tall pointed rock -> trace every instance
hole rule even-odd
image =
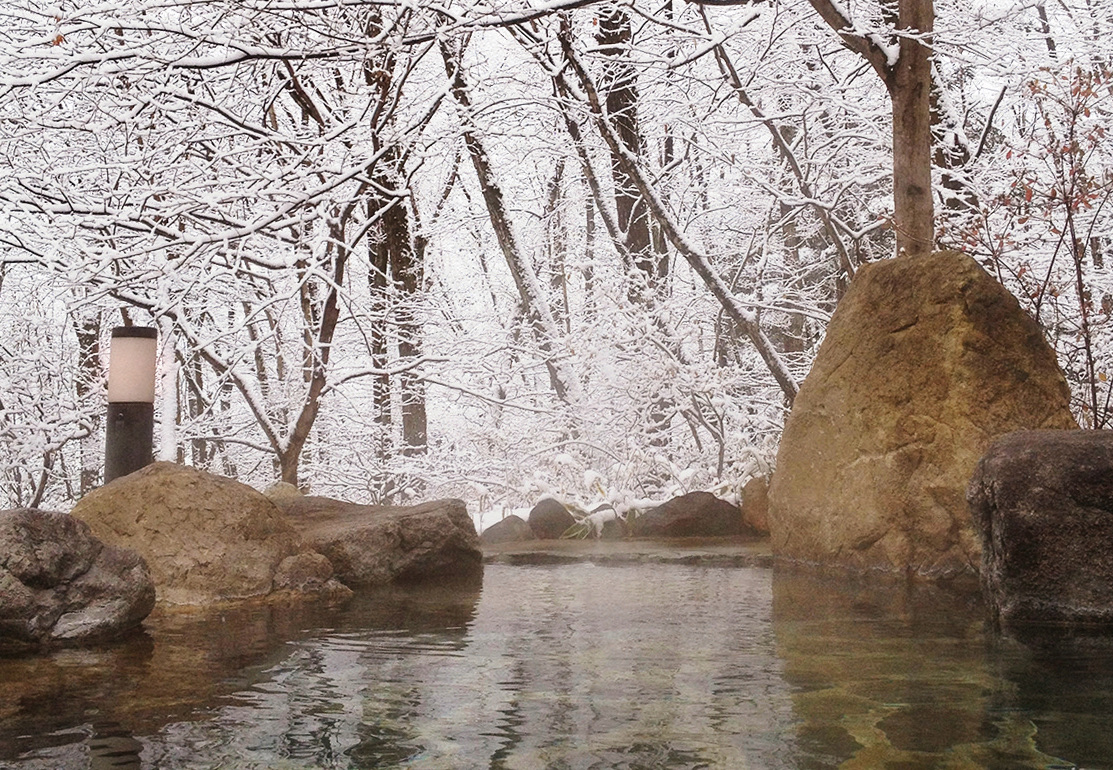
[[[943,252],[874,263],[861,269],[834,314],[812,370],[801,387],[783,433],[770,490],[769,520],[774,553],[790,560],[943,579],[977,574],[981,554],[963,494],[977,461],[994,438],[1017,429],[1078,427],[1069,409],[1069,388],[1039,327],[1020,307],[1016,299],[967,255]]]

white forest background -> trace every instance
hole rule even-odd
[[[699,5],[675,1],[454,4],[334,2],[136,2],[44,5],[13,0],[0,9],[0,506],[64,509],[101,480],[108,340],[116,324],[154,325],[161,331],[155,454],[265,487],[285,476],[313,492],[371,504],[461,496],[482,526],[549,493],[587,508],[607,501],[621,512],[694,489],[736,498],[747,479],[770,472],[789,403],[770,366],[661,231],[666,219],[713,268],[774,349],[777,367],[802,382],[850,275],[859,265],[893,255],[889,99],[879,78],[803,1]],[[934,39],[937,246],[965,250],[1008,287],[1045,330],[1071,385],[1080,425],[1110,427],[1113,293],[1113,6],[1097,0],[938,2]],[[589,87],[574,77],[573,58],[634,137],[630,153],[651,182],[661,211],[623,223],[622,208],[639,206],[588,108]],[[891,46],[893,7],[869,0],[842,5],[856,32]]]

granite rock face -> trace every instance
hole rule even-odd
[[[331,563],[339,580],[349,587],[435,580],[479,580],[482,576],[482,554],[474,524],[463,501],[455,499],[438,500],[415,506],[395,507],[361,505],[319,496],[283,499],[279,504],[291,524],[300,534],[309,548],[326,556]]]
[[[155,606],[155,589],[146,564],[136,552],[105,545],[93,536],[85,523],[66,514],[30,509],[0,511],[0,652],[22,652],[61,643],[76,644],[105,640],[121,635],[137,627]]]
[[[968,487],[969,506],[982,544],[982,583],[985,600],[993,617],[1002,625],[1041,623],[1113,623],[1113,431],[1026,431],[1007,435],[994,443],[979,462]]]
[[[707,492],[692,492],[672,499],[635,517],[630,524],[631,534],[636,537],[684,537],[741,535],[747,532],[744,526],[741,511],[738,507]]]
[[[72,515],[86,522],[96,536],[108,543],[132,549],[144,557],[150,568],[161,603],[192,605],[266,596],[275,589],[274,578],[282,561],[305,550],[297,531],[268,498],[245,484],[189,467],[160,461],[90,492],[73,508]]]
[[[1019,429],[1078,427],[1069,410],[1069,388],[1039,327],[1020,307],[1016,300],[972,259],[961,254],[944,252],[920,257],[902,257],[863,266],[835,311],[812,369],[800,389],[784,430],[771,483],[769,519],[772,549],[779,558],[867,571],[874,570],[939,579],[976,575],[980,564],[980,547],[966,507],[965,488],[976,463],[994,438]]]

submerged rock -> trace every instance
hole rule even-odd
[[[570,527],[576,524],[576,520],[563,504],[552,498],[544,498],[531,509],[528,519],[528,523],[536,539],[558,539]]]
[[[146,563],[136,552],[106,545],[92,535],[87,524],[66,514],[31,509],[0,511],[0,653],[26,651],[57,643],[83,643],[114,638],[138,626],[154,607],[156,593]]]
[[[741,511],[738,507],[707,492],[692,492],[669,500],[636,516],[630,524],[631,535],[638,537],[661,537],[724,536],[745,534],[748,530],[744,527]]]
[[[1027,431],[1011,434],[996,441],[977,465],[968,489],[969,506],[982,544],[982,586],[987,605],[994,618],[1003,625],[1031,623],[1113,623],[1113,431]]]
[[[338,579],[349,587],[430,580],[476,580],[482,577],[482,554],[473,522],[463,501],[455,499],[438,500],[415,506],[395,507],[361,505],[319,496],[282,499],[279,505],[310,548],[325,555],[331,563]]]
[[[94,534],[108,542],[135,550],[148,561],[160,601],[172,604],[194,605],[265,596],[275,590],[275,577],[283,561],[306,550],[296,530],[270,499],[245,484],[189,467],[160,461],[93,491],[76,504],[72,515],[88,523]]]
[[[902,258],[864,265],[837,308],[812,369],[802,385],[786,423],[771,484],[769,517],[773,550],[779,558],[937,578],[974,577],[980,564],[980,549],[965,503],[965,488],[977,461],[995,437],[1022,428],[1077,428],[1069,409],[1069,389],[1040,328],[1020,307],[1015,298],[970,258],[954,252]]]

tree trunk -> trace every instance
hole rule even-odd
[[[600,82],[608,117],[624,148],[635,157],[643,155],[643,143],[638,116],[637,70],[627,57],[632,35],[630,17],[624,8],[614,3],[608,3],[600,8],[596,39],[602,52],[609,57]],[[629,277],[645,282],[644,291],[649,296],[658,296],[664,287],[668,269],[668,256],[663,240],[652,238],[651,221],[646,203],[618,154],[611,152],[611,161],[618,226],[624,237],[628,262],[625,266]],[[634,283],[630,288],[630,298],[635,301],[640,299],[643,288]]]
[[[75,380],[75,389],[78,401],[82,406],[87,405],[93,397],[101,376],[100,351],[101,313],[96,312],[74,321],[74,328],[78,343],[78,371]],[[101,475],[101,453],[93,448],[100,435],[99,428],[101,410],[96,409],[91,412],[94,416],[89,436],[80,441],[80,466],[79,491],[82,496],[97,486]]]
[[[389,275],[391,262],[387,235],[382,231],[384,224],[380,223],[379,237],[372,239],[369,244],[369,265],[368,282],[371,295],[372,319],[370,332],[371,364],[374,369],[385,371],[389,363],[388,326],[390,314]],[[391,455],[390,443],[392,420],[391,385],[390,376],[381,372],[371,377],[374,420],[379,432],[377,454],[380,462]],[[368,204],[368,216],[373,215],[374,208],[382,204],[382,200],[375,200]]]
[[[932,161],[931,152],[931,51],[919,38],[929,36],[933,30],[934,14],[932,0],[899,0],[900,28],[905,33],[899,40],[900,55],[886,82],[892,102],[893,128],[893,149],[894,219],[897,253],[912,256],[932,252],[934,244],[934,213],[931,178]]]
[[[339,293],[344,285],[349,250],[344,237],[346,215],[342,214],[339,222],[330,224],[330,236],[335,249],[331,267],[332,273],[323,303],[313,302],[305,310],[303,333],[309,341],[305,355],[306,359],[305,375],[308,387],[297,418],[278,450],[278,454],[282,481],[298,486],[300,458],[320,409],[320,399],[327,383],[327,374],[335,331],[339,320]],[[311,290],[310,295],[316,297],[316,292]]]
[[[566,334],[571,332],[571,316],[568,299],[567,266],[568,236],[564,221],[564,160],[560,159],[557,164],[549,184],[545,207],[542,216],[546,231],[546,249],[547,263],[541,267],[548,275],[548,282],[554,298],[553,318]]]
[[[595,278],[594,271],[596,226],[594,205],[589,195],[586,201],[584,214],[585,218],[585,242],[584,265],[582,269],[584,292],[584,318],[590,321],[595,315]]]
[[[930,45],[934,22],[933,0],[900,0],[897,4],[899,39],[894,44],[899,47],[896,62],[890,63],[888,50],[878,42],[878,35],[858,32],[860,26],[845,15],[841,5],[830,0],[808,0],[815,10],[838,34],[846,47],[861,55],[882,79],[886,86],[892,102],[894,221],[897,254],[917,255],[932,252],[934,245],[934,210],[931,181],[932,155],[931,94],[932,77]],[[882,7],[891,16],[892,1]]]
[[[399,295],[394,306],[394,316],[398,329],[398,350],[400,359],[413,361],[420,357],[422,352],[421,328],[415,314],[415,305],[421,291],[424,273],[422,259],[411,238],[410,213],[404,202],[400,201],[384,214],[383,229],[389,257],[391,280]],[[403,455],[423,454],[427,448],[427,421],[424,384],[416,372],[408,370],[400,374]]]
[[[556,346],[559,330],[541,290],[537,275],[527,255],[519,247],[507,213],[501,189],[494,176],[485,147],[471,122],[472,112],[468,86],[460,66],[458,52],[452,50],[446,40],[439,45],[453,96],[464,111],[465,126],[463,131],[464,141],[477,176],[489,218],[519,294],[524,314],[528,320],[544,359],[553,391],[560,400],[568,404],[583,403],[582,390],[574,371],[565,363],[558,361]]]

